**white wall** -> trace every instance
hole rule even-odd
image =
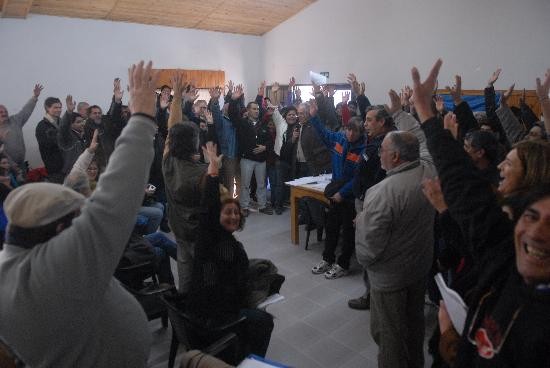
[[[444,62],[439,78],[440,86],[452,83],[456,73],[462,74],[464,89],[482,89],[490,75],[497,66],[504,68],[496,88],[503,89],[515,81],[517,88],[534,89],[536,76],[542,77],[550,64],[550,1],[545,0],[319,0],[264,35],[265,77],[269,83],[275,81],[286,82],[293,74],[300,83],[308,83],[308,71],[329,71],[331,82],[344,82],[349,72],[355,72],[359,79],[367,82],[367,93],[373,103],[388,102],[387,93],[388,88],[401,88],[404,83],[411,84],[410,69],[413,65],[418,66],[423,77],[437,58],[442,57]]]
[[[113,77],[121,77],[124,86],[127,82],[127,67],[141,59],[152,60],[156,68],[172,68],[225,70],[227,80],[231,79],[255,87],[259,84],[263,72],[261,37],[239,35],[157,26],[44,16],[30,14],[26,20],[0,19],[0,103],[6,105],[10,113],[16,113],[31,95],[34,84],[40,81],[45,87],[35,110],[24,130],[28,161],[34,166],[41,165],[34,132],[37,122],[42,119],[44,98],[55,95],[63,100],[69,92],[78,102],[83,100],[108,108],[112,92]],[[255,97],[256,88],[249,88],[246,96]]]

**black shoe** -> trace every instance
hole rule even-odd
[[[264,214],[271,215],[273,214],[273,210],[271,206],[268,205],[263,208],[259,209],[259,212]]]
[[[353,309],[360,310],[369,310],[370,308],[370,294],[368,294],[367,297],[363,296],[360,297],[355,299],[350,299],[348,302],[348,306]]]

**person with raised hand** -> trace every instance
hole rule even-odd
[[[222,170],[222,183],[229,191],[232,197],[237,197],[239,192],[240,184],[240,172],[238,152],[238,144],[236,134],[236,130],[228,116],[228,111],[229,103],[225,102],[222,108],[220,108],[219,101],[222,91],[220,88],[214,88],[209,90],[210,98],[209,105],[212,115],[219,144],[220,150],[223,155]],[[229,80],[228,95],[230,96],[233,89],[233,83]]]
[[[146,367],[151,338],[146,316],[137,300],[114,279],[113,275],[135,222],[153,155],[153,139],[156,128],[154,120],[157,74],[152,71],[152,64],[140,62],[129,69],[131,102],[133,115],[119,138],[107,168],[101,177],[96,189],[89,199],[67,187],[51,183],[35,183],[22,186],[12,191],[4,203],[8,224],[5,246],[0,253],[0,315],[0,337],[19,357],[27,366],[38,367]]]
[[[441,332],[440,351],[445,359],[455,367],[489,366],[494,367],[541,367],[550,365],[548,350],[550,343],[550,300],[548,296],[550,277],[550,224],[550,184],[541,181],[520,194],[513,203],[512,222],[503,210],[489,184],[477,174],[473,164],[462,147],[429,111],[429,93],[425,90],[436,80],[442,61],[438,60],[426,80],[422,83],[417,69],[413,67],[412,74],[414,85],[415,103],[440,180],[444,198],[453,219],[460,225],[464,239],[463,249],[471,254],[476,263],[476,282],[466,301],[469,307],[463,331],[457,331],[450,324],[444,309],[440,310],[440,328]]]
[[[257,188],[256,191],[260,213],[272,215],[273,211],[271,205],[267,202],[266,173],[267,146],[269,139],[269,133],[267,127],[261,123],[262,113],[261,106],[265,82],[262,82],[258,90],[258,94],[255,101],[252,101],[247,104],[247,116],[243,119],[239,105],[239,101],[243,95],[243,91],[242,86],[237,86],[231,96],[231,100],[228,110],[229,117],[236,130],[240,159],[241,181],[240,194],[239,199],[246,217],[249,213],[251,184],[250,183],[253,173],[256,179]]]
[[[29,100],[17,114],[9,116],[7,108],[5,106],[0,104],[0,134],[4,137],[3,141],[4,145],[4,153],[8,155],[17,165],[19,168],[24,169],[25,155],[26,152],[22,129],[25,124],[31,115],[35,107],[43,87],[41,84],[35,84],[33,91],[33,95]]]

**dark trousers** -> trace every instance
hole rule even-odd
[[[283,201],[282,180],[278,179],[279,171],[277,168],[279,160],[277,162],[266,166],[266,171],[269,182],[270,190],[270,200],[272,207],[276,208],[278,207],[282,207]]]
[[[266,355],[268,348],[272,331],[274,326],[272,315],[262,310],[256,309],[242,309],[240,312],[240,316],[245,316],[246,319],[244,327],[239,335],[240,340],[243,345],[246,355],[253,354],[263,357]]]
[[[402,289],[391,291],[385,291],[371,290],[371,297],[370,308],[371,313],[370,320],[371,335],[379,348],[378,363],[378,368],[424,368],[423,346],[425,329],[424,320],[424,295],[426,288],[426,280],[422,279]]]
[[[353,221],[356,215],[353,202],[344,200],[340,203],[332,203],[327,213],[326,224],[326,234],[325,247],[323,253],[323,260],[329,263],[334,263],[336,259],[335,252],[339,240],[340,230],[342,230],[342,250],[337,262],[343,269],[349,269],[349,263],[355,247],[355,230],[353,226]]]
[[[290,195],[290,186],[286,185],[285,182],[292,180],[290,166],[287,162],[282,160],[278,160],[276,164],[277,178],[279,184],[278,184],[281,189],[281,197],[282,203],[289,201]]]

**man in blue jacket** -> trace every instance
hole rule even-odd
[[[353,177],[365,147],[364,140],[364,128],[362,120],[357,117],[351,119],[343,132],[333,132],[325,128],[323,124],[317,115],[317,106],[315,102],[310,102],[310,108],[311,124],[316,130],[323,142],[331,152],[332,174],[332,180],[325,192],[331,203],[327,216],[325,247],[323,253],[323,260],[311,269],[314,274],[324,273],[325,278],[333,279],[345,276],[348,272],[350,260],[355,246],[355,231],[353,225],[353,220],[356,214],[354,206],[353,183]],[[342,251],[336,263],[335,252],[341,228],[343,239]]]

